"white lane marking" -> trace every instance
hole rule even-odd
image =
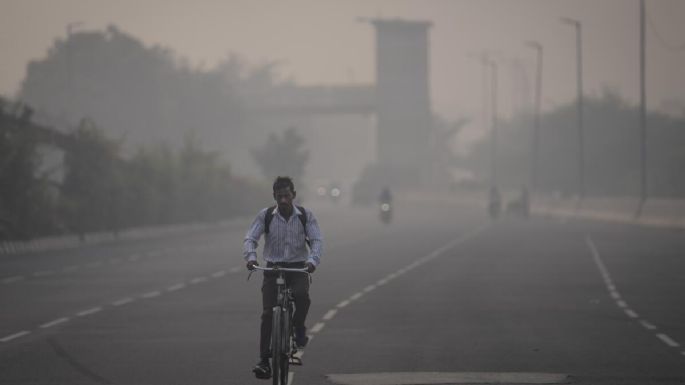
[[[662,333],[659,333],[655,335],[666,344],[671,347],[678,347],[681,345],[680,344],[672,339],[667,335]]]
[[[350,302],[349,300],[345,300],[341,302],[335,307],[342,308],[343,308],[349,304]]]
[[[76,313],[76,315],[81,317],[93,314],[101,311],[102,309],[102,307],[98,307],[100,306],[92,308]]]
[[[324,320],[329,320],[333,318],[337,312],[337,309],[331,309],[333,310],[329,310],[323,317]]]
[[[317,333],[322,330],[325,325],[325,323],[321,322],[317,322],[312,328],[310,332],[313,333]]]
[[[376,285],[370,285],[363,289],[364,292],[367,293],[374,290],[375,288],[376,290]]]
[[[611,297],[617,300],[621,298],[620,294],[617,292],[612,290],[611,292],[610,290],[610,293]]]
[[[141,295],[140,297],[143,298],[153,298],[158,296],[162,293],[159,291],[153,291]]]
[[[385,278],[381,279],[375,284],[378,286],[382,286],[384,285],[389,281]]]
[[[46,323],[39,326],[42,328],[48,328],[65,322],[69,321],[69,318],[67,317],[63,317]]]
[[[211,274],[211,276],[215,278],[219,278],[224,276],[226,275],[226,271],[225,271],[221,270],[223,271],[218,271]]]
[[[619,294],[610,277],[608,270],[602,261],[599,253],[593,241],[587,234],[585,240],[601,273],[604,278],[607,288],[612,296],[613,297],[613,293]],[[625,314],[629,317],[636,320],[640,317],[636,312],[627,307],[626,301],[621,300],[616,301],[618,306],[624,309]],[[679,343],[675,341],[665,334],[661,333],[657,333],[656,336],[658,338],[667,345],[671,347],[680,347]],[[639,323],[648,330],[654,330],[658,327],[644,320],[638,320]]]
[[[353,301],[358,299],[363,296],[363,292],[360,292],[356,293],[350,297],[350,301]]]
[[[569,375],[561,373],[509,372],[415,372],[356,373],[352,374],[330,374],[326,376],[330,382],[338,384],[390,385],[409,384],[450,384],[454,385],[461,384],[560,384],[569,383]]]
[[[123,298],[115,301],[111,303],[114,306],[120,306],[133,302],[134,300],[133,298],[127,297],[128,298]]]
[[[237,266],[230,269],[231,274],[232,273],[236,273],[242,270],[243,267],[241,266]]]
[[[196,284],[201,283],[207,281],[207,278],[205,277],[197,277],[190,280],[191,285],[192,284]]]
[[[17,282],[25,279],[25,277],[23,276],[14,276],[12,277],[5,278],[1,281],[5,284],[7,284]]]
[[[1,337],[0,342],[8,342],[14,339],[19,338],[26,335],[30,334],[30,331],[23,331],[16,333],[2,338]]]
[[[37,277],[41,277],[48,276],[55,274],[55,272],[50,270],[45,270],[47,271],[38,271],[33,273],[33,276]]]
[[[77,270],[81,268],[81,266],[77,265],[71,265],[73,266],[68,266],[64,268],[63,267],[63,272],[72,272]]]
[[[187,286],[183,283],[179,283],[168,287],[167,288],[166,290],[170,292],[176,291],[182,289],[186,287]]]
[[[294,372],[289,372],[288,377],[287,385],[293,385],[294,377]]]

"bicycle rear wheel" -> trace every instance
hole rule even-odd
[[[281,331],[281,326],[282,310],[280,306],[273,307],[271,343],[272,367],[272,375],[273,385],[284,384],[281,382],[281,372],[283,356],[282,351],[282,343],[283,339]]]

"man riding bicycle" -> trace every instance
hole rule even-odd
[[[290,268],[306,268],[310,274],[314,272],[320,261],[323,240],[316,218],[310,210],[293,204],[296,192],[291,178],[278,176],[273,184],[273,196],[277,205],[260,210],[244,239],[243,254],[249,270],[253,270],[258,265],[256,252],[259,238],[264,235],[264,249],[263,256],[268,268],[275,265]],[[271,368],[269,364],[272,317],[272,308],[276,305],[277,299],[276,273],[272,272],[264,272],[262,288],[262,303],[263,307],[260,332],[260,358],[253,370],[257,378],[266,379],[271,378]],[[309,295],[309,281],[306,274],[287,273],[285,279],[293,294],[296,309],[293,318],[296,345],[301,348],[307,345],[308,339],[306,332],[305,321],[311,301]]]

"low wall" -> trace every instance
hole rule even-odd
[[[146,239],[175,235],[187,234],[213,228],[217,228],[239,224],[243,225],[252,218],[238,217],[233,219],[217,222],[209,223],[197,223],[156,226],[134,228],[123,230],[116,234],[112,232],[106,232],[90,233],[86,234],[82,242],[77,235],[70,235],[39,238],[24,242],[18,241],[0,242],[0,255],[18,254],[54,250],[60,250],[104,243],[129,240]]]
[[[636,198],[587,198],[581,201],[574,199],[564,199],[540,196],[535,196],[531,209],[532,213],[537,215],[562,216],[614,222],[662,227],[685,228],[685,200],[675,199],[649,199],[645,202],[640,211],[640,200]]]

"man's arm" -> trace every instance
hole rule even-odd
[[[243,256],[249,267],[250,264],[256,264],[257,258],[257,251],[259,238],[261,237],[264,232],[264,224],[266,209],[262,209],[257,216],[250,227],[245,236],[243,246]]]
[[[323,237],[316,218],[311,211],[307,210],[308,219],[307,220],[307,235],[310,241],[310,254],[307,263],[311,264],[315,267],[319,265],[323,247]]]

